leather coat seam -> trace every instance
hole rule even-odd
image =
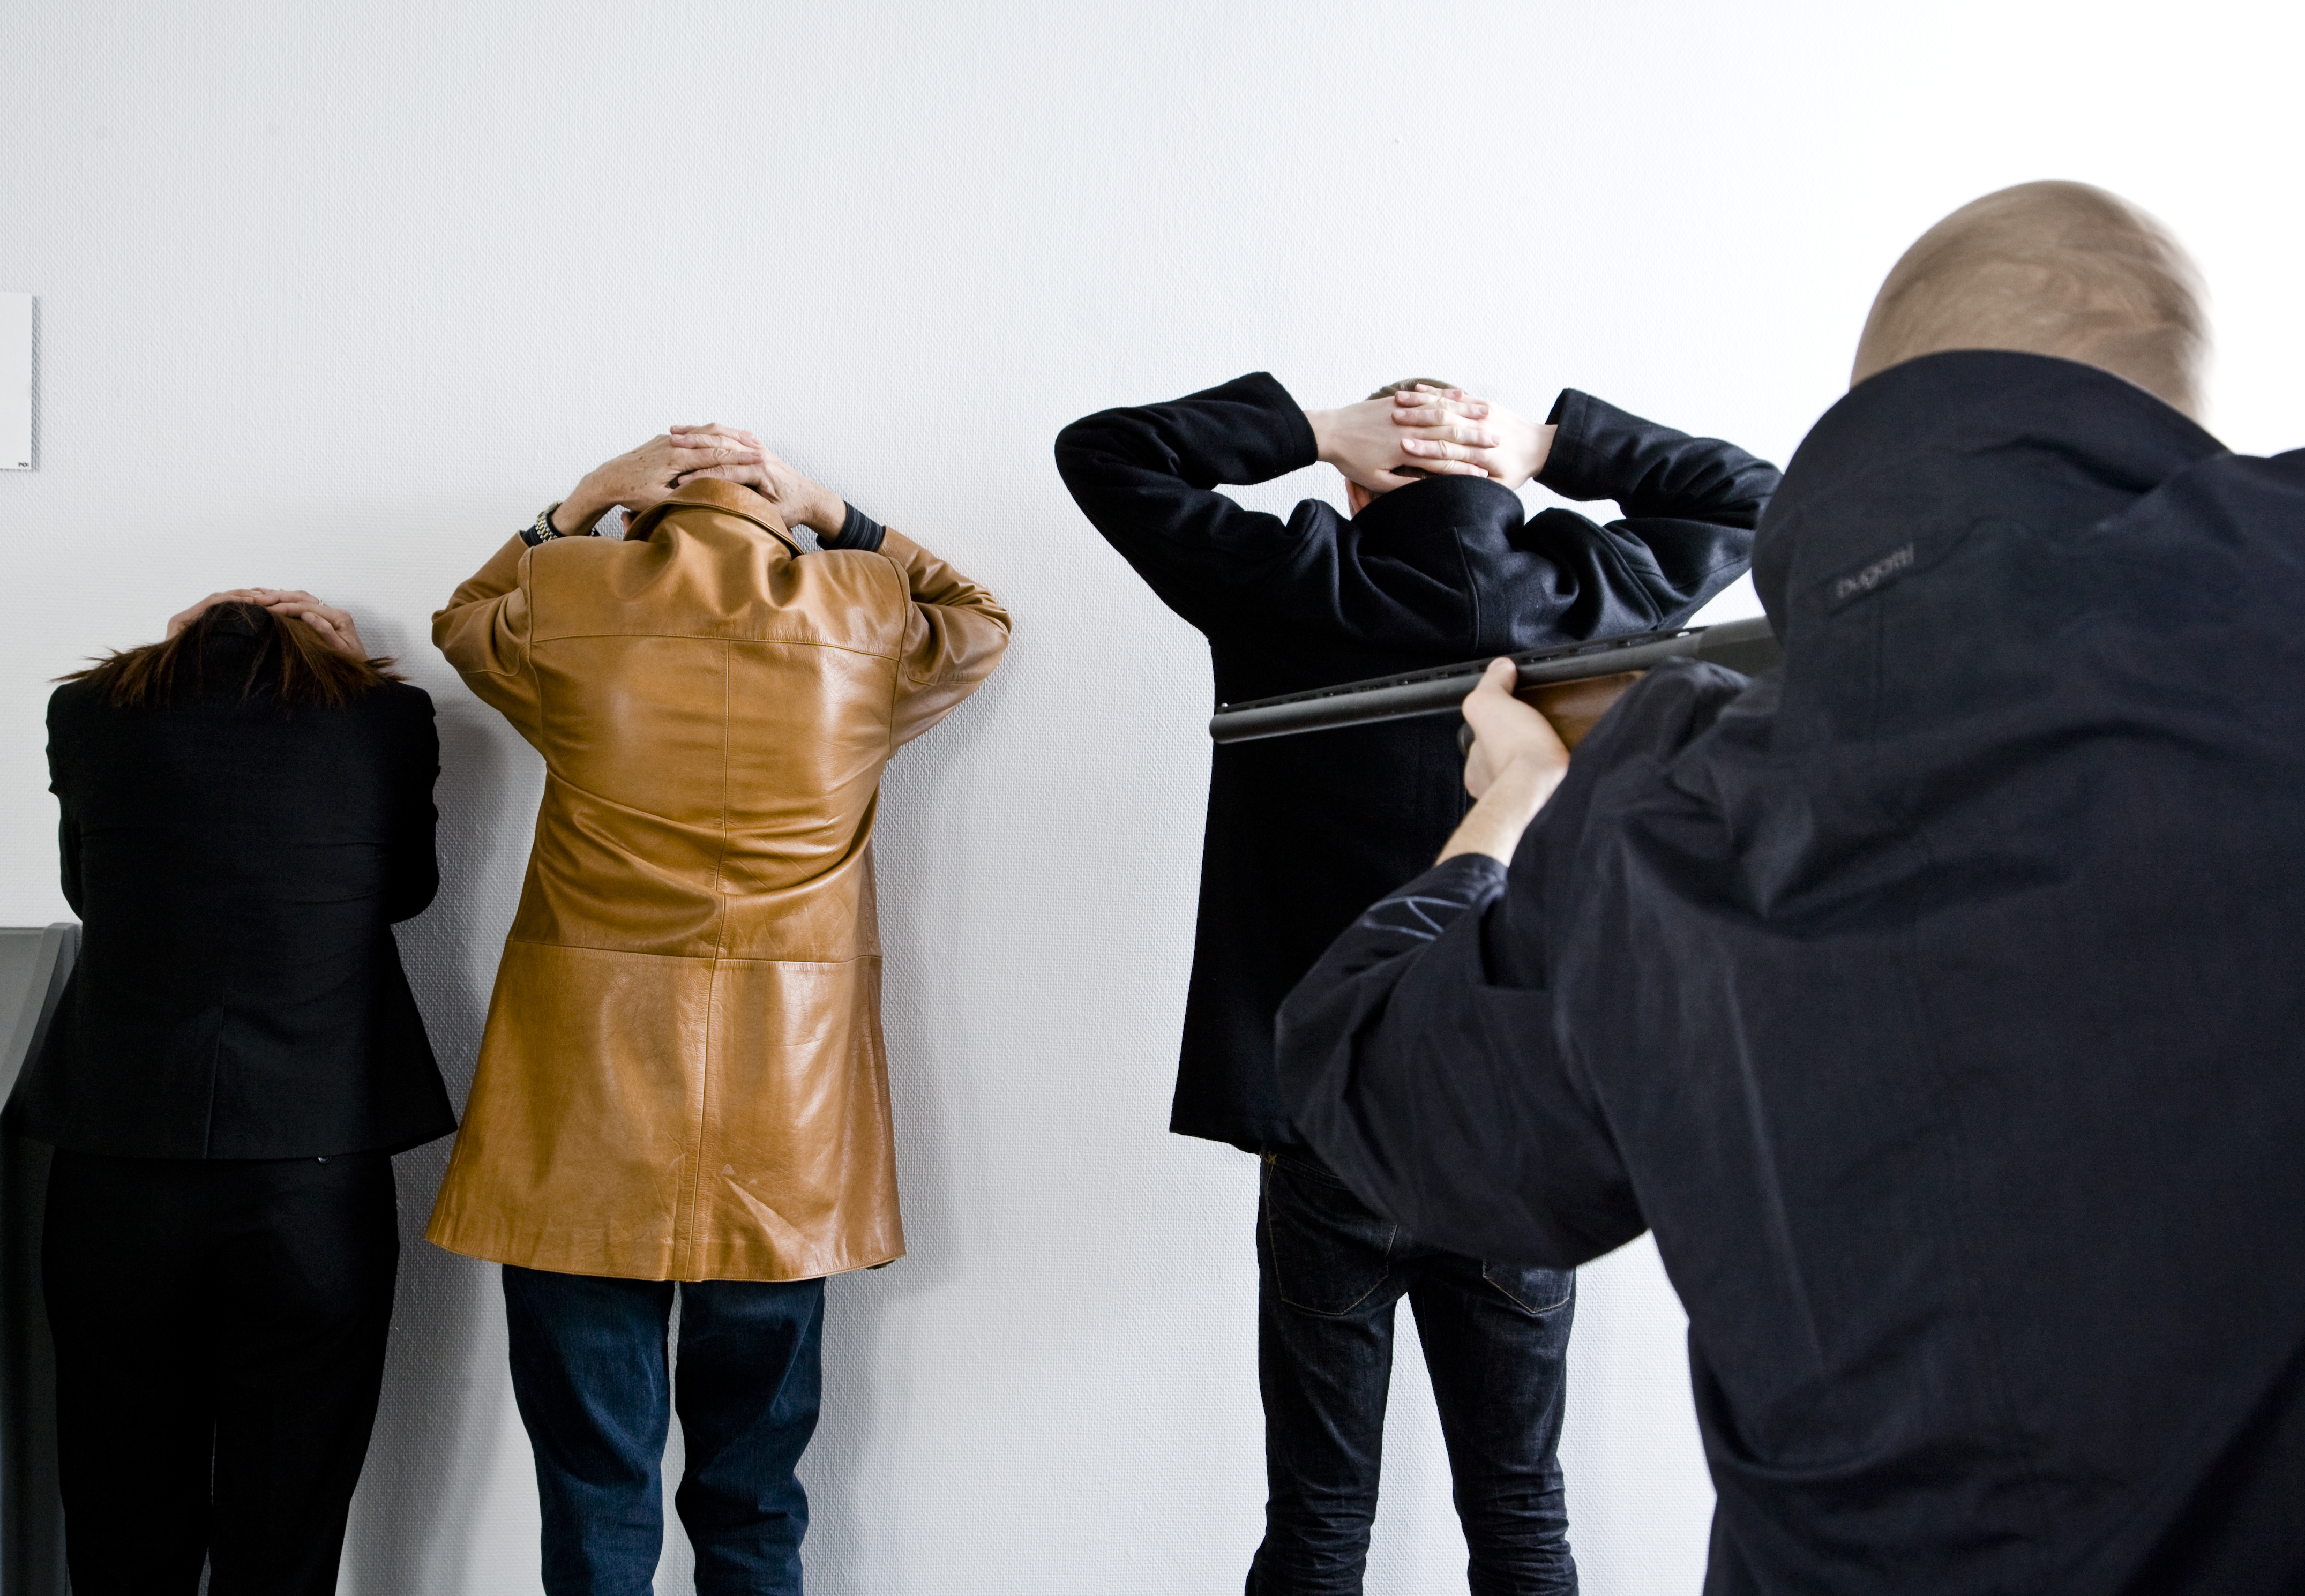
[[[723,727],[720,749],[723,779],[720,850],[716,861],[711,888],[717,906],[716,938],[706,996],[704,1043],[699,1074],[698,1120],[692,1176],[686,1240],[692,1273],[702,1252],[702,1214],[709,1137],[712,1117],[714,1064],[714,1023],[719,970],[727,930],[728,906],[723,885],[729,845],[729,751],[732,737],[730,691],[733,665],[727,650],[733,644],[725,641],[722,647]]]
[[[898,660],[902,650],[882,650],[855,647],[820,639],[774,636],[758,637],[732,637],[705,633],[614,631],[576,632],[532,640],[528,646],[532,649],[542,644],[601,639],[630,639],[637,641],[697,641],[727,645],[758,645],[777,644],[823,648],[870,658]]]
[[[626,947],[614,947],[572,942],[547,941],[507,936],[506,945],[540,948],[580,951],[619,957],[633,956],[696,962],[771,965],[799,964],[835,968],[868,960],[880,960],[886,955],[881,953],[859,954],[844,959],[758,958],[719,953],[701,954],[676,954]]]

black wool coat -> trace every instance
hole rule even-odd
[[[1056,441],[1057,464],[1083,512],[1170,608],[1207,636],[1218,704],[1679,624],[1744,571],[1757,518],[1778,479],[1775,469],[1731,446],[1654,426],[1575,391],[1562,394],[1550,418],[1559,429],[1541,482],[1569,499],[1615,499],[1626,518],[1603,526],[1561,507],[1528,516],[1517,495],[1488,479],[1437,476],[1389,492],[1354,519],[1315,499],[1300,503],[1288,519],[1247,511],[1216,486],[1258,483],[1317,462],[1306,414],[1275,379],[1258,373],[1169,403],[1104,411],[1067,426]],[[1278,1097],[1272,1069],[1272,1023],[1282,998],[1370,899],[1421,872],[1465,811],[1455,717],[1441,716],[1216,748],[1213,751],[1195,944],[1171,1130],[1246,1146],[1301,1140]]]
[[[48,715],[51,785],[60,802],[64,894],[83,922],[81,949],[40,1055],[21,1074],[6,1112],[11,1129],[88,1154],[176,1159],[278,1159],[404,1149],[453,1131],[455,1120],[389,926],[426,908],[437,888],[432,795],[438,751],[430,697],[412,684],[387,683],[337,707],[282,710],[266,686],[242,697],[257,639],[224,623],[198,662],[199,688],[166,707],[115,708],[89,682],[67,683],[52,695]]]
[[[1783,666],[1750,683],[1713,666],[1669,666],[1633,688],[1586,740],[1511,862],[1452,859],[1364,916],[1292,997],[1280,1023],[1283,1084],[1313,1143],[1365,1201],[1441,1245],[1558,1267],[1578,1265],[1650,1229],[1686,1310],[1696,1406],[1717,1493],[1709,1592],[2249,1592],[2305,1588],[2305,453],[2242,459],[2146,392],[2094,369],[2035,355],[1969,352],[1921,358],[1864,382],[1816,426],[1762,526],[1755,579],[1785,647]]]

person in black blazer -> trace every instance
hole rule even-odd
[[[1557,1458],[1574,1277],[1445,1252],[1402,1232],[1360,1203],[1313,1154],[1283,1107],[1275,1075],[1273,1026],[1281,1000],[1368,903],[1422,872],[1467,810],[1455,717],[1433,717],[1219,747],[1213,753],[1195,947],[1170,1129],[1261,1152],[1259,1364],[1269,1455],[1267,1532],[1247,1580],[1250,1594],[1357,1592],[1374,1511],[1395,1303],[1408,1295],[1432,1372],[1477,1591],[1573,1592]],[[1307,413],[1272,377],[1259,373],[1167,403],[1106,411],[1066,427],[1055,446],[1058,468],[1087,517],[1172,610],[1207,637],[1218,704],[1680,624],[1746,569],[1755,528],[1778,472],[1739,448],[1656,426],[1570,390],[1540,425],[1438,384],[1394,384],[1361,404]],[[1320,460],[1343,470],[1354,515],[1307,499],[1288,519],[1247,511],[1216,487],[1263,482]],[[1529,516],[1515,490],[1532,477],[1569,499],[1616,499],[1626,517],[1603,526],[1563,507]]]
[[[437,888],[432,794],[438,753],[429,696],[366,655],[349,615],[301,593],[244,590],[213,596],[173,619],[166,641],[114,655],[57,689],[47,714],[65,896],[83,921],[82,950],[46,1042],[8,1103],[9,1128],[54,1147],[42,1270],[57,1355],[59,1443],[70,1571],[76,1596],[191,1596],[208,1561],[215,1589],[251,1596],[333,1592],[348,1510],[378,1400],[398,1253],[392,1154],[452,1132],[455,1119],[388,928],[427,906]]]

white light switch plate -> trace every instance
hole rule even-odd
[[[33,297],[30,293],[0,293],[0,470],[30,470],[33,463],[31,438],[32,397],[32,354],[31,343]]]

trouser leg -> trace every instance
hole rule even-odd
[[[213,1420],[208,1378],[209,1330],[200,1305],[198,1215],[166,1186],[161,1161],[101,1158],[58,1150],[51,1166],[43,1236],[43,1286],[55,1350],[58,1450],[70,1576],[75,1596],[191,1596],[198,1587],[207,1546]]]
[[[207,1292],[216,1334],[217,1403],[209,1596],[329,1596],[336,1589],[349,1507],[365,1457],[381,1389],[399,1249],[393,1172],[387,1154],[359,1154],[238,1166],[228,1177],[230,1204],[210,1265]]]
[[[807,1498],[795,1471],[817,1426],[821,1396],[824,1282],[812,1279],[792,1282],[718,1281],[684,1284],[675,1379],[676,1402],[683,1430],[687,1466],[675,1503],[695,1554],[695,1584],[699,1596],[798,1596],[803,1588],[800,1549],[807,1523]]]
[[[1566,1354],[1574,1312],[1574,1275],[1566,1272],[1497,1265],[1449,1253],[1426,1258],[1409,1295],[1436,1400],[1469,1555],[1468,1581],[1472,1596],[1572,1596],[1578,1585],[1567,1536],[1567,1512],[1557,1450],[1565,1404]]]
[[[542,1569],[546,1596],[651,1596],[662,1539],[661,1466],[671,1413],[666,1343],[673,1284],[550,1273],[506,1265],[502,1271],[515,1397],[534,1453],[542,1515]]]
[[[1404,1283],[1391,1259],[1397,1229],[1371,1212],[1306,1154],[1268,1151],[1264,1157],[1259,1218],[1259,1383],[1264,1409],[1268,1483],[1265,1536],[1252,1562],[1246,1588],[1250,1596],[1352,1596],[1360,1591],[1378,1493],[1383,1423],[1391,1374],[1394,1306]]]

